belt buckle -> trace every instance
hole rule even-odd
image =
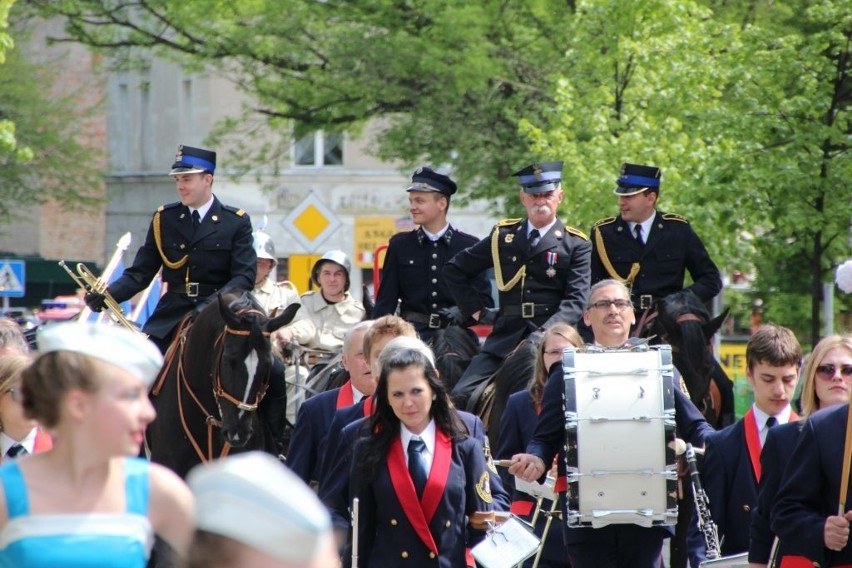
[[[640,301],[640,309],[643,310],[650,309],[652,305],[653,301],[653,295],[647,294],[643,295],[640,295],[639,299]]]
[[[428,317],[428,327],[431,329],[440,329],[441,325],[440,315],[432,313]]]
[[[185,292],[188,297],[197,297],[199,294],[199,283],[195,282],[185,282]]]
[[[521,317],[526,319],[535,318],[535,303],[531,302],[525,302],[521,304]]]

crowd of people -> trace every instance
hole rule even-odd
[[[641,332],[658,299],[686,288],[706,303],[722,289],[720,273],[686,218],[658,210],[662,172],[655,166],[624,164],[615,183],[619,215],[595,222],[590,237],[560,220],[556,210],[565,199],[561,162],[536,162],[516,172],[525,218],[501,220],[481,241],[448,223],[448,210],[458,185],[447,175],[426,166],[415,171],[406,192],[416,229],[391,238],[373,310],[350,294],[350,260],[341,250],[326,251],[311,270],[315,290],[299,295],[292,283],[275,281],[276,249],[269,235],[253,229],[245,211],[222,204],[212,192],[216,153],[181,145],[171,169],[180,201],[158,208],[132,266],[104,291],[89,291],[85,301],[96,312],[112,297],[121,303],[146,287],[160,269],[168,288],[141,334],[117,327],[82,323],[54,324],[39,331],[35,354],[12,322],[0,322],[0,566],[143,566],[173,558],[151,553],[156,537],[169,547],[180,566],[199,567],[473,566],[472,553],[510,513],[530,523],[542,542],[539,555],[524,564],[555,568],[659,568],[664,563],[663,544],[674,532],[668,523],[609,523],[567,526],[577,506],[577,474],[569,470],[577,448],[566,439],[564,352],[594,352],[601,360],[649,348],[629,338]],[[747,377],[755,401],[741,421],[716,432],[675,379],[670,393],[674,437],[704,451],[701,473],[710,509],[696,513],[687,536],[689,564],[695,568],[705,559],[743,554],[751,566],[768,566],[773,549],[781,566],[852,566],[848,535],[852,513],[845,508],[852,443],[847,425],[852,375],[852,337],[828,336],[806,358],[791,330],[767,324],[753,332],[746,349]],[[201,464],[184,479],[141,456],[146,426],[157,417],[147,395],[184,318],[196,316],[223,291],[248,290],[270,316],[299,303],[296,319],[268,335],[277,355],[261,409],[283,455],[248,452]],[[510,395],[495,433],[468,409],[508,354],[525,339],[535,346],[535,363],[524,390]],[[446,328],[492,325],[482,348],[454,384],[447,384],[430,343]],[[338,353],[347,378],[337,389],[307,394],[285,361],[295,350],[324,357]],[[529,489],[549,484],[553,492],[540,501]],[[718,550],[705,531],[709,525],[718,538]],[[496,298],[486,275],[493,270]]]

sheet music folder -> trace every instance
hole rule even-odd
[[[477,563],[485,568],[513,568],[535,554],[539,548],[540,540],[532,531],[530,527],[516,517],[512,516],[507,520],[489,531],[484,540],[472,548],[471,552]]]

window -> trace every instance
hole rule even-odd
[[[298,166],[336,166],[343,165],[343,133],[326,133],[322,131],[315,131],[297,140],[294,145],[294,164]]]

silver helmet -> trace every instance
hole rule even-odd
[[[311,277],[314,284],[318,287],[320,286],[318,278],[321,265],[327,262],[332,262],[340,266],[345,270],[346,278],[345,290],[348,291],[350,286],[350,279],[351,263],[347,255],[342,250],[332,250],[327,252],[319,259],[315,263],[311,272]]]
[[[253,235],[254,248],[258,258],[270,259],[274,262],[278,262],[275,254],[275,246],[273,241],[268,234],[260,230],[256,230]]]

